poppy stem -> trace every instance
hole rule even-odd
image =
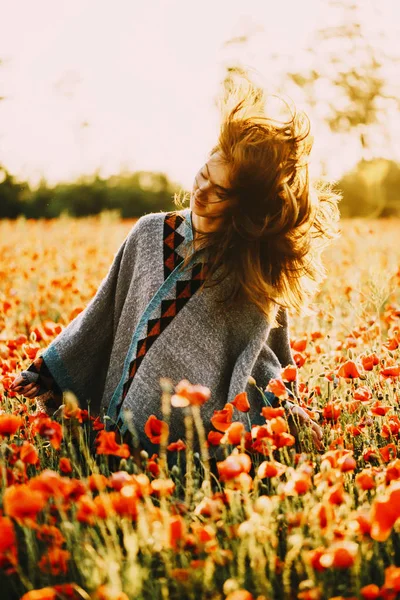
[[[202,486],[205,491],[206,496],[211,496],[211,487],[210,474],[209,457],[208,448],[206,442],[206,436],[200,412],[200,407],[197,405],[191,405],[192,413],[194,421],[197,431],[200,443],[200,451],[202,460],[204,464],[204,479],[205,487]]]
[[[187,411],[183,411],[185,412],[184,420],[185,428],[186,450],[186,463],[185,486],[185,503],[190,510],[191,495],[193,490],[193,417],[191,413]]]

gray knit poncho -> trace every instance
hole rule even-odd
[[[185,272],[180,269],[188,244],[193,238],[191,209],[179,211],[146,214],[137,221],[116,253],[108,273],[85,309],[58,335],[41,355],[54,379],[62,391],[72,390],[84,408],[90,402],[91,412],[109,416],[105,425],[109,429],[117,424],[124,434],[127,428],[125,408],[131,410],[134,427],[143,447],[150,453],[158,451],[158,446],[151,443],[144,432],[145,424],[151,414],[162,420],[160,378],[169,377],[175,386],[182,378],[211,389],[211,399],[200,408],[206,432],[212,429],[210,420],[215,410],[220,410],[240,392],[246,391],[251,405],[249,415],[251,423],[266,424],[260,413],[265,403],[259,391],[247,381],[252,376],[263,390],[271,378],[280,378],[280,368],[294,362],[290,347],[287,310],[280,310],[281,327],[272,329],[264,316],[254,304],[242,301],[229,310],[215,300],[225,297],[229,276],[219,285],[196,293],[204,279],[205,262],[201,260],[202,252],[195,254]],[[186,438],[182,409],[172,407],[169,442]],[[235,409],[234,420],[241,420],[249,431],[249,417]]]

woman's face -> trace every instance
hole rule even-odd
[[[192,192],[190,200],[190,207],[193,212],[202,217],[217,217],[222,215],[225,210],[232,202],[232,198],[228,198],[225,190],[229,189],[228,178],[228,167],[223,161],[220,153],[216,151],[208,160],[198,172],[195,178]]]

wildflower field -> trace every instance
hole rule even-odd
[[[150,417],[145,429],[150,439],[160,441],[160,455],[132,457],[128,446],[103,430],[100,421],[80,407],[72,393],[64,393],[64,409],[49,417],[36,402],[10,391],[11,382],[87,304],[105,275],[118,248],[134,223],[106,215],[76,220],[66,217],[50,221],[0,221],[0,471],[0,599],[33,600],[172,600],[179,599],[244,600],[300,599],[305,600],[400,598],[400,464],[399,447],[400,357],[400,221],[341,221],[342,237],[324,254],[328,276],[314,300],[315,317],[292,317],[290,333],[295,365],[283,365],[282,380],[298,379],[300,404],[324,427],[323,450],[317,451],[306,426],[299,437],[300,450],[289,430],[283,409],[263,408],[265,424],[246,432],[234,417],[248,408],[246,394],[240,394],[212,419],[213,429],[199,456],[193,457],[189,442],[168,438],[168,404],[180,403],[192,435],[203,435],[198,406],[208,398],[201,382],[183,383],[174,390],[165,382],[162,399],[165,421]],[[217,463],[217,475],[208,469],[207,446],[222,445],[227,458]],[[187,473],[176,467],[168,471],[166,457],[170,451],[186,455]],[[284,395],[275,379],[275,391]]]

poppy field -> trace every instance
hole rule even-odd
[[[315,449],[309,427],[302,427],[297,441],[291,433],[283,407],[261,409],[266,422],[247,431],[235,418],[249,408],[245,392],[214,413],[211,432],[206,436],[198,407],[209,400],[209,390],[199,381],[181,381],[174,389],[166,377],[163,382],[163,421],[150,414],[145,433],[160,448],[159,454],[132,454],[130,446],[105,429],[98,418],[79,406],[79,400],[70,392],[64,393],[64,406],[54,414],[47,414],[39,399],[28,399],[10,390],[11,383],[87,304],[106,274],[118,248],[135,222],[104,215],[82,219],[0,221],[0,600],[198,600],[284,600],[400,599],[400,266],[399,221],[342,220],[342,236],[324,253],[327,276],[312,304],[314,316],[292,316],[289,324],[294,365],[282,365],[281,380],[271,380],[267,389],[284,400],[288,391],[282,382],[298,381],[298,402],[323,429],[323,450]],[[188,435],[184,440],[169,439],[169,407],[178,406],[184,412]],[[224,457],[211,470],[208,459],[209,446],[219,446]],[[201,454],[194,456],[189,440],[196,435],[201,440]],[[176,453],[178,464],[168,469],[167,453]]]

